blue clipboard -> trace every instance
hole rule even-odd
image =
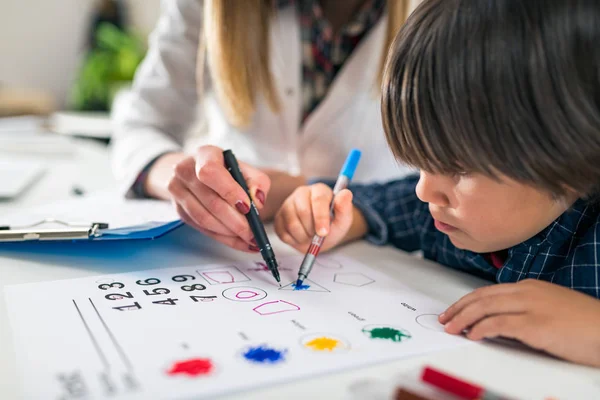
[[[39,241],[71,241],[82,242],[99,241],[132,240],[146,240],[155,239],[164,235],[178,228],[184,224],[181,220],[176,220],[168,222],[150,222],[139,225],[110,229],[109,224],[96,222],[87,225],[76,224],[52,219],[48,219],[26,226],[18,227],[0,226],[0,243],[26,242]],[[59,228],[49,228],[43,227],[47,224],[61,225]]]

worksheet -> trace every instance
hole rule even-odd
[[[6,295],[24,398],[58,400],[86,399],[210,399],[275,384],[403,358],[462,345],[469,342],[463,338],[447,335],[436,319],[446,306],[415,291],[384,274],[351,259],[334,255],[324,255],[319,257],[308,279],[297,289],[294,283],[302,257],[280,259],[281,287],[277,284],[265,264],[258,260],[245,262],[168,268],[78,279],[7,286]]]

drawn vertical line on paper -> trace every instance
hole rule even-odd
[[[94,309],[111,340],[116,349],[128,370],[133,370],[132,364],[126,355],[124,351],[109,328],[101,315],[92,300],[89,297],[88,299]]]
[[[75,300],[73,298],[72,301],[83,324],[90,338],[95,349],[98,354],[101,361],[104,365],[105,369],[108,371],[110,370],[110,366],[106,357],[102,351],[94,335],[88,325]]]

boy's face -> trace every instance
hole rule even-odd
[[[565,201],[558,201],[546,193],[534,188],[504,177],[499,182],[479,174],[472,174],[452,176],[432,174],[422,171],[415,191],[421,201],[429,203],[429,209],[435,221],[436,228],[447,235],[456,247],[480,253],[491,252],[509,248],[532,237],[541,231],[562,214],[576,200],[576,196]]]

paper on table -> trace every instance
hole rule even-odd
[[[170,202],[155,200],[138,200],[126,199],[116,194],[104,194],[89,197],[80,198],[24,210],[18,214],[13,213],[0,216],[0,225],[21,226],[27,226],[48,219],[55,219],[66,223],[88,225],[93,222],[109,223],[110,230],[146,224],[150,222],[172,222],[180,219]],[[54,227],[50,223],[47,227]]]
[[[383,274],[350,259],[328,255],[320,257],[304,290],[291,290],[301,257],[282,259],[280,271],[285,286],[281,289],[274,283],[268,269],[259,261],[150,270],[123,274],[6,287],[6,296],[25,398],[148,399],[209,398],[300,378],[309,377],[454,347],[467,343],[464,339],[445,334],[435,318],[444,305],[410,289]]]

